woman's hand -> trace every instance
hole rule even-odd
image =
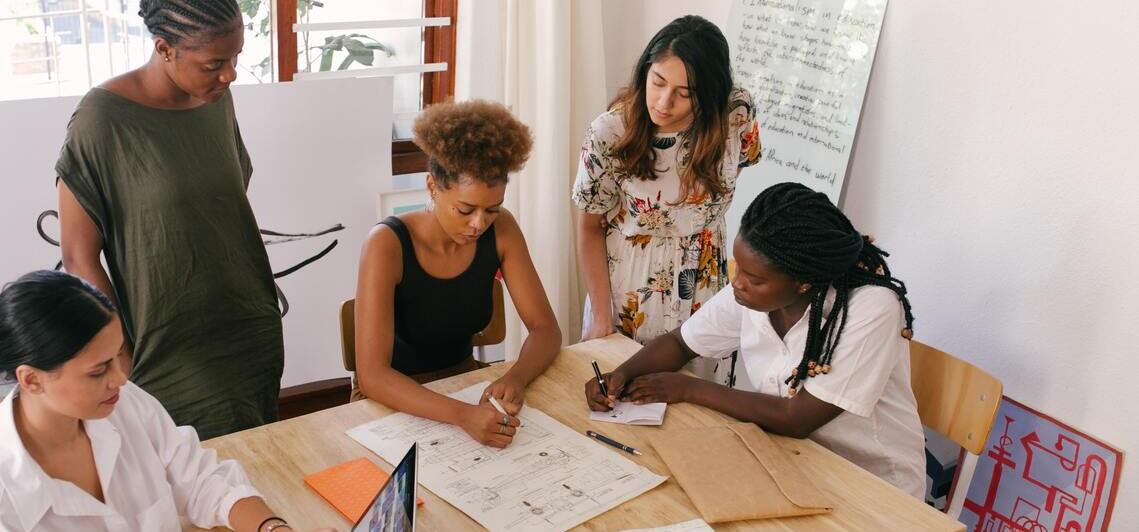
[[[488,386],[484,392],[480,400],[480,404],[485,404],[489,402],[489,397],[494,396],[509,415],[515,416],[519,413],[524,401],[526,385],[520,380],[508,373],[495,381]]]
[[[587,403],[591,410],[596,411],[610,411],[615,405],[617,398],[621,396],[624,391],[627,380],[626,376],[621,371],[615,371],[601,375],[604,381],[609,395],[602,395],[600,386],[596,378],[590,378],[585,384],[585,392]]]
[[[667,403],[688,402],[693,389],[702,382],[701,379],[673,372],[659,372],[641,376],[633,380],[624,390],[625,399],[638,404],[661,402]]]
[[[604,317],[594,317],[585,327],[582,336],[581,341],[586,341],[605,337],[615,333],[616,331],[611,319]]]
[[[520,423],[517,417],[501,414],[488,403],[468,406],[462,417],[459,426],[473,438],[480,443],[491,447],[504,448],[510,444]]]

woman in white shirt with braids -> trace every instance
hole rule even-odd
[[[291,531],[283,519],[276,518],[234,460],[218,461],[214,452],[202,448],[192,427],[177,427],[157,400],[127,380],[119,361],[124,342],[120,320],[106,297],[84,281],[62,272],[41,271],[28,274],[0,290],[0,370],[15,377],[18,384],[0,404],[0,530],[177,531],[188,525],[208,528],[225,525],[240,531]]]
[[[586,399],[592,410],[608,411],[617,397],[636,402],[692,402],[758,425],[775,434],[812,439],[913,496],[921,499],[925,489],[923,435],[910,382],[909,347],[913,319],[905,285],[890,273],[885,252],[854,228],[849,219],[822,194],[796,183],[782,183],[765,190],[748,206],[732,251],[738,267],[732,282],[671,333],[657,338],[604,378],[610,397],[603,396],[595,379],[586,382]],[[695,357],[723,358],[738,350],[735,388],[674,372]]]

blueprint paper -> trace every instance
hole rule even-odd
[[[419,442],[420,462],[419,480],[422,485],[491,531],[567,530],[647,491],[666,480],[534,408],[523,407],[518,416],[523,424],[510,446],[501,450],[481,445],[456,426],[398,413],[349,429],[348,435],[390,463],[396,463],[412,442]],[[474,405],[489,383],[482,382],[450,396]]]

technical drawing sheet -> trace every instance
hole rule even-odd
[[[524,406],[519,414],[522,424],[510,446],[501,450],[481,445],[456,426],[398,413],[349,429],[348,435],[390,463],[397,463],[413,442],[419,442],[419,478],[422,485],[491,531],[567,530],[651,489],[666,479],[629,460],[615,451],[573,430],[537,409]],[[450,395],[459,400],[475,405],[489,383],[483,382]]]

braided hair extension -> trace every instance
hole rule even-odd
[[[766,189],[748,207],[741,222],[740,235],[753,250],[767,257],[774,267],[801,282],[811,284],[808,332],[802,360],[785,382],[791,386],[790,394],[794,395],[800,383],[807,378],[829,372],[831,360],[847,321],[849,299],[852,289],[868,285],[885,287],[896,293],[903,306],[906,324],[900,335],[908,339],[912,337],[913,317],[904,282],[892,276],[885,259],[888,253],[874,245],[872,237],[861,235],[842,212],[823,194],[797,183],[781,183]],[[830,286],[836,290],[835,302],[823,323],[823,308]]]
[[[241,21],[241,14],[236,0],[140,0],[139,16],[143,18],[144,23],[151,34],[156,37],[161,37],[175,47],[185,39],[192,39],[201,35],[211,36],[224,35],[235,29],[234,20]]]

